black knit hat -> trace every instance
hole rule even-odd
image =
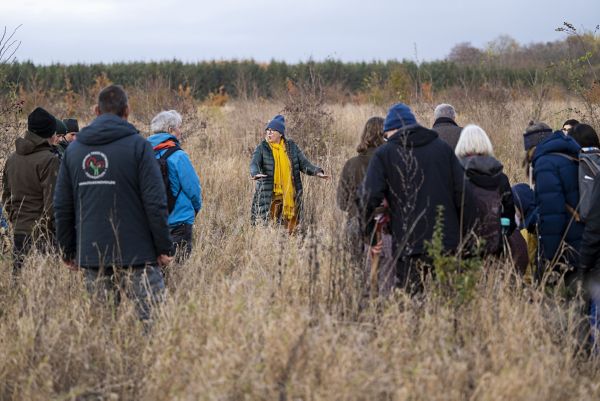
[[[62,136],[66,135],[68,131],[67,128],[66,124],[61,120],[60,119],[56,119],[56,133],[57,135]]]
[[[78,132],[79,132],[79,128],[77,119],[70,118],[68,119],[64,119],[63,122],[66,125],[67,129],[67,133]]]
[[[38,107],[28,115],[28,130],[32,133],[37,135],[43,138],[49,138],[53,136],[56,131],[57,125],[57,121],[55,117],[47,111],[40,107]]]

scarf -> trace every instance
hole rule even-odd
[[[290,220],[294,217],[296,212],[295,207],[295,192],[292,179],[292,172],[290,160],[286,152],[286,147],[283,138],[279,144],[269,143],[273,154],[275,164],[274,169],[274,196],[282,196],[283,200],[283,215],[285,219]]]

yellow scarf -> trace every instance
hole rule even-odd
[[[282,196],[283,200],[283,215],[285,219],[290,220],[295,216],[295,192],[293,184],[290,160],[287,154],[284,140],[282,139],[279,144],[269,143],[273,154],[275,164],[274,169],[274,196]]]

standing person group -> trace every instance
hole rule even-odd
[[[455,122],[456,112],[450,104],[440,104],[434,111],[434,123],[432,131],[420,125],[407,105],[397,104],[390,108],[381,135],[384,144],[376,143],[366,154],[350,159],[343,168],[338,189],[338,205],[348,213],[346,241],[355,259],[368,260],[369,255],[363,252],[364,244],[370,245],[381,210],[387,216],[396,268],[396,285],[414,291],[431,265],[423,244],[431,240],[438,210],[443,224],[443,245],[445,253],[476,252],[483,256],[510,256],[519,272],[529,271],[538,282],[549,273],[558,272],[569,285],[575,277],[578,267],[591,270],[590,257],[580,264],[579,254],[594,254],[589,245],[581,243],[587,219],[595,220],[592,212],[586,219],[579,213],[596,205],[589,182],[598,173],[600,166],[600,143],[593,127],[568,119],[561,130],[555,132],[544,122],[531,122],[523,134],[526,156],[525,161],[529,182],[511,186],[500,161],[495,158],[492,143],[484,130],[474,124],[462,128]],[[581,168],[585,153],[585,165],[592,163],[586,191],[580,195],[582,181]],[[481,241],[476,247],[464,240],[470,231]],[[592,243],[594,223],[591,223],[588,239]],[[381,242],[370,249],[380,249]]]
[[[3,174],[3,203],[14,233],[14,271],[17,276],[22,267],[24,258],[33,245],[43,252],[58,250],[67,266],[73,270],[83,270],[87,289],[98,298],[118,301],[123,290],[133,299],[140,319],[148,322],[151,318],[151,307],[162,300],[164,292],[163,268],[170,264],[176,250],[182,262],[192,249],[192,225],[202,205],[200,182],[187,154],[180,147],[182,117],[174,110],[159,113],[152,121],[153,135],[146,141],[128,121],[130,111],[127,95],[121,86],[111,84],[100,92],[96,109],[96,119],[80,131],[76,119],[59,120],[42,108],[37,108],[29,115],[27,133],[16,141],[16,151],[8,159]],[[173,198],[173,207],[168,209],[167,200]]]

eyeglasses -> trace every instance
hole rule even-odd
[[[270,128],[268,128],[265,130],[266,134],[270,134],[277,133],[279,132]]]

